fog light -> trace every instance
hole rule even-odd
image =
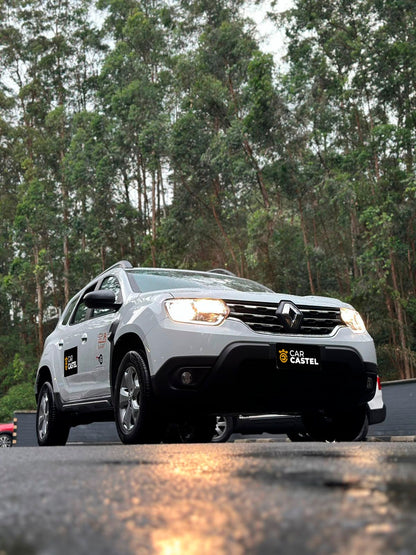
[[[184,371],[181,375],[181,380],[183,385],[190,385],[192,382],[192,376],[191,372],[187,371]]]

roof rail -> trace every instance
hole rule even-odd
[[[127,269],[129,268],[133,268],[132,264],[128,261],[127,260],[123,260],[114,264],[99,274],[99,276],[105,273],[110,270],[117,268]]]
[[[220,268],[215,269],[209,270],[209,273],[214,273],[231,276],[236,277],[236,274],[235,274],[228,270]]]

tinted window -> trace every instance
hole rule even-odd
[[[121,295],[121,291],[120,284],[117,278],[113,276],[109,276],[104,279],[99,289],[102,290],[110,290],[114,292],[115,294],[116,300],[117,302],[121,302],[120,295]]]
[[[127,271],[133,283],[133,286],[137,291],[144,292],[185,288],[190,289],[228,289],[236,291],[249,292],[271,292],[271,290],[260,284],[253,281],[232,276],[210,273],[196,272],[175,270],[147,269]]]
[[[86,318],[87,313],[88,309],[85,304],[83,300],[78,306],[74,316],[71,322],[71,326],[73,324],[77,324],[85,320]]]
[[[64,315],[62,322],[62,325],[66,325],[67,324],[75,306],[78,301],[78,297],[71,301],[65,310]]]
[[[117,304],[122,302],[121,295],[121,290],[119,281],[113,276],[109,276],[104,279],[99,289],[102,290],[110,290],[114,292]],[[93,318],[97,317],[114,312],[115,312],[115,309],[93,309]]]
[[[87,319],[89,309],[86,307],[85,303],[82,299],[80,303],[79,303],[74,315],[71,320],[70,325],[72,325],[77,324]],[[84,293],[83,298],[88,293],[94,290],[96,286],[96,284],[87,289]]]

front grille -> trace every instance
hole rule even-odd
[[[340,315],[340,309],[336,307],[321,307],[297,305],[298,309],[302,312],[303,316],[299,329],[287,331],[284,327],[276,312],[278,307],[278,304],[231,301],[226,301],[230,309],[229,317],[238,319],[246,324],[254,331],[259,333],[301,335],[330,335],[337,326],[344,325]]]

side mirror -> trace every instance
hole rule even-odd
[[[114,292],[110,290],[98,290],[87,293],[84,298],[85,305],[89,308],[98,309],[118,309],[121,305],[116,302],[116,297]]]

